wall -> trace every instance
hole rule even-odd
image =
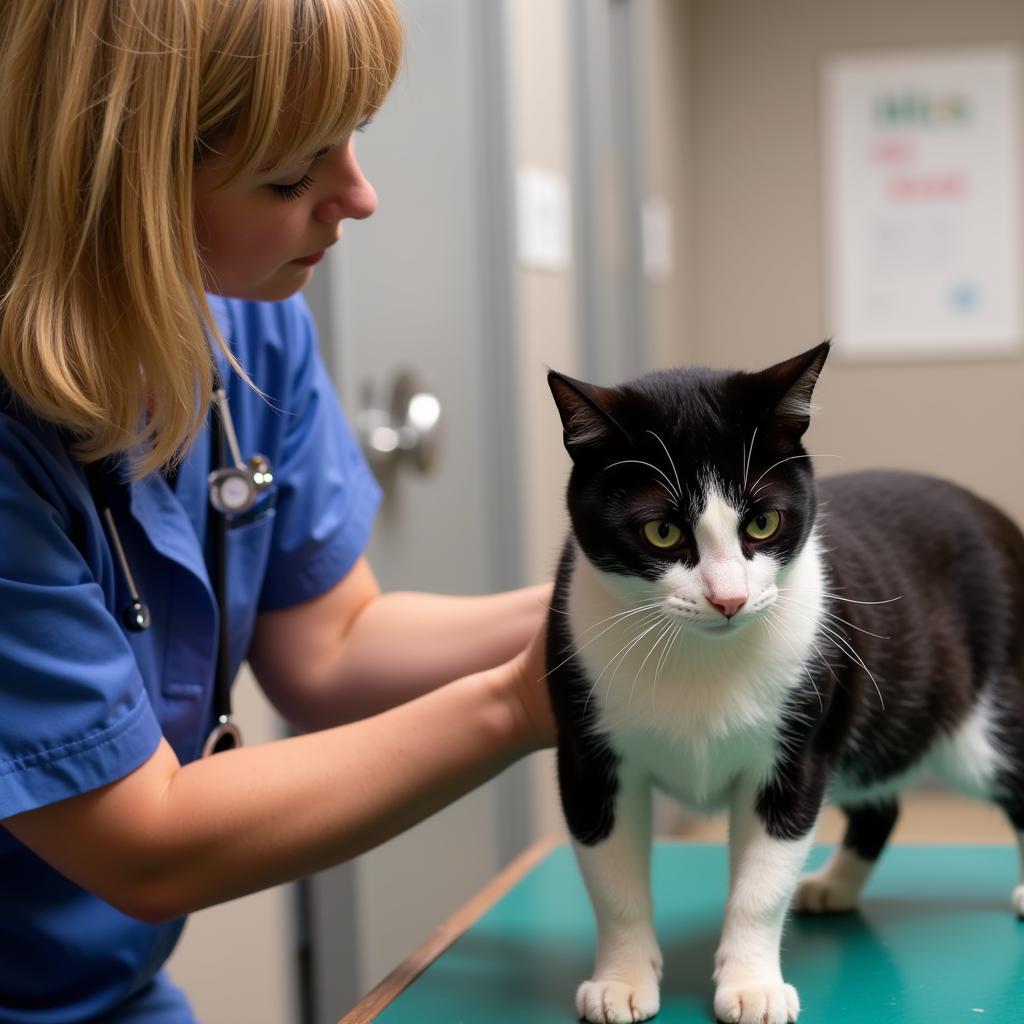
[[[519,391],[522,411],[520,422],[527,529],[526,554],[529,580],[550,579],[565,533],[566,520],[561,513],[561,499],[569,464],[561,443],[561,426],[545,379],[548,367],[571,373],[576,372],[575,282],[572,267],[564,271],[520,266],[517,274]],[[512,74],[514,134],[514,161],[517,167],[537,167],[570,179],[571,159],[569,122],[568,13],[566,0],[515,0],[508,4]]]
[[[897,5],[883,0],[772,0],[690,0],[688,28],[676,36],[688,62],[691,117],[688,255],[690,284],[686,356],[703,363],[754,369],[810,347],[830,333],[825,293],[822,215],[820,75],[823,58],[841,52],[923,47],[1024,43],[1024,6],[1017,0],[905,0]],[[938,473],[968,484],[1024,522],[1024,476],[1009,457],[1024,436],[1024,359],[853,366],[833,357],[819,385],[815,402],[822,410],[808,435],[811,452],[841,454],[846,461],[820,465],[823,474],[872,466],[907,467]]]
[[[691,107],[689,80],[690,61],[689,50],[689,4],[684,0],[636,0],[640,10],[639,94],[645,109],[644,149],[645,195],[665,201],[670,215],[671,265],[669,272],[647,277],[647,308],[648,352],[652,367],[676,365],[687,361],[688,347],[686,324],[690,301],[690,261],[689,186]]]

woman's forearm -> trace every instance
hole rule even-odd
[[[460,679],[402,707],[358,723],[221,754],[181,767],[167,743],[137,772],[101,790],[9,820],[10,831],[60,870],[133,916],[156,922],[315,872],[360,853],[402,831],[486,781],[537,743],[503,667]]]
[[[493,595],[468,597],[403,592],[380,595],[359,613],[315,686],[291,690],[292,707],[284,709],[290,719],[304,725],[320,727],[364,718],[413,699],[452,679],[479,671],[506,661],[524,648],[543,623],[550,600],[550,585],[541,585]]]

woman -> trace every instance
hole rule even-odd
[[[356,160],[351,138],[381,104],[398,68],[402,32],[389,0],[8,0],[0,9],[0,268],[0,821],[0,1020],[191,1022],[187,1000],[160,971],[189,911],[308,874],[366,850],[424,818],[553,738],[539,633],[548,594],[545,586],[473,600],[417,594],[381,595],[363,553],[379,493],[337,407],[299,291],[348,218],[368,217],[377,201]],[[202,758],[224,710],[216,691],[246,657],[275,706],[310,734]],[[210,509],[208,477],[226,466],[245,499],[222,515]],[[270,463],[236,473],[232,432],[243,460],[258,452]],[[210,401],[223,382],[227,409]]]

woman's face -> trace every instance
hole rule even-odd
[[[301,289],[312,275],[312,265],[341,237],[344,218],[364,219],[376,209],[376,193],[362,173],[355,156],[352,137],[295,163],[283,173],[244,175],[223,189],[215,187],[222,181],[230,152],[206,158],[195,170],[195,227],[206,290],[223,296],[270,301],[286,298]]]

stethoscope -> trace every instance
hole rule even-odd
[[[273,475],[267,457],[255,454],[246,463],[242,459],[225,390],[219,372],[214,369],[211,411],[211,465],[221,467],[210,471],[208,478],[209,500],[216,514],[211,516],[211,580],[219,612],[219,630],[214,695],[215,723],[201,748],[203,757],[241,746],[241,732],[232,719],[230,661],[230,624],[228,618],[227,537],[229,529],[254,507],[258,499],[273,483]],[[111,510],[108,490],[111,473],[101,462],[86,464],[85,470],[93,500],[104,523],[116,558],[128,588],[131,602],[122,609],[121,622],[128,631],[138,633],[149,628],[151,620],[149,608],[142,600]]]

